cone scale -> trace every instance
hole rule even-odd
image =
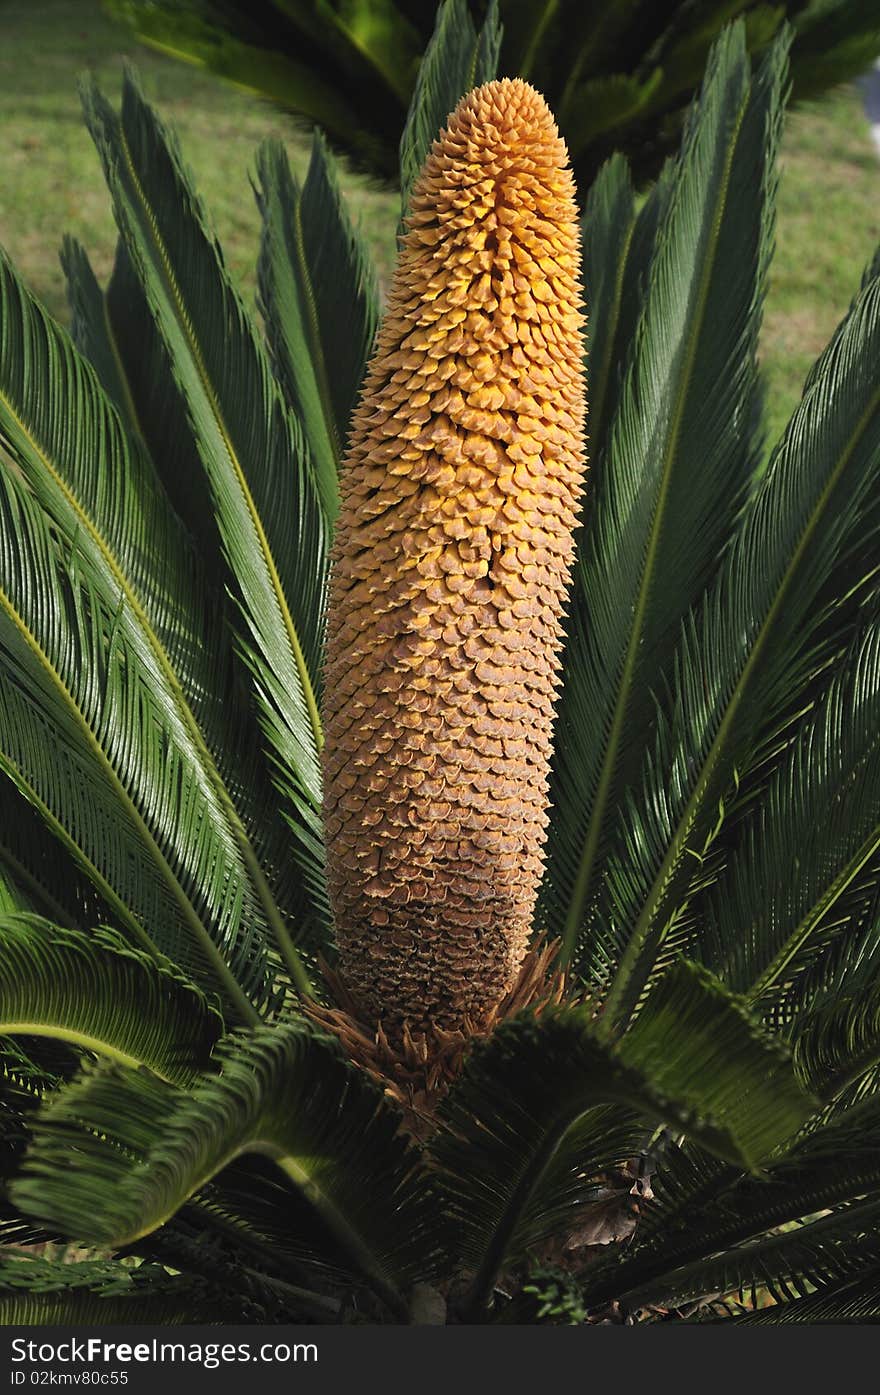
[[[332,560],[325,683],[324,813],[329,883],[343,980],[366,1015],[392,1029],[467,1031],[490,1015],[514,984],[527,948],[542,868],[553,713],[577,503],[582,483],[584,391],[579,232],[566,150],[543,98],[522,80],[502,80],[475,90],[462,100],[434,145],[413,190],[405,239],[353,425],[341,479],[341,507]]]

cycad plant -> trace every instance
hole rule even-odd
[[[809,380],[791,423],[765,463],[756,345],[773,231],[774,163],[787,77],[784,38],[752,74],[741,24],[717,43],[680,152],[639,207],[622,157],[602,169],[579,225],[563,148],[542,98],[520,81],[493,82],[498,33],[490,24],[466,54],[442,26],[423,66],[400,154],[408,221],[381,331],[374,278],[319,136],[302,186],[276,144],[258,155],[264,343],[230,280],[178,150],[128,75],[120,114],[91,86],[83,96],[120,225],[115,272],[102,292],[79,245],[64,243],[74,328],[68,337],[0,261],[0,629],[2,1177],[0,1315],[5,1322],[197,1321],[521,1322],[867,1320],[880,1317],[880,723],[880,279],[875,265]],[[584,286],[588,314],[589,468],[584,472]]]
[[[880,51],[880,12],[874,0],[615,0],[450,0],[443,21],[454,33],[453,41],[466,48],[476,23],[499,16],[503,27],[499,72],[533,82],[546,96],[567,144],[578,184],[585,191],[610,153],[625,152],[640,182],[657,174],[665,156],[678,144],[683,113],[700,82],[710,47],[726,23],[743,18],[747,46],[753,57],[763,53],[786,24],[792,24],[791,73],[795,99],[810,99],[866,71]],[[397,143],[432,28],[432,7],[421,0],[196,0],[104,0],[104,7],[161,52],[207,68],[321,126],[333,142],[361,166],[387,180],[397,177]]]

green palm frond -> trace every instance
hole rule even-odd
[[[880,490],[863,500],[864,524],[847,547],[841,547],[814,600],[814,615],[817,622],[812,632],[810,647],[800,653],[800,669],[791,668],[786,688],[771,707],[756,736],[754,754],[748,767],[739,773],[739,784],[720,843],[733,848],[740,831],[739,818],[765,797],[769,779],[791,743],[804,714],[824,701],[834,674],[848,663],[853,633],[876,621],[880,611],[880,567],[877,560],[876,536],[880,530]],[[864,269],[859,290],[835,330],[824,353],[813,363],[804,383],[803,396],[809,394],[817,378],[822,375],[827,356],[844,333],[858,300],[880,275],[880,249]]]
[[[300,1288],[347,1289],[352,1283],[352,1250],[302,1192],[294,1190],[269,1158],[252,1152],[231,1163],[176,1214],[173,1224],[135,1242],[134,1249],[140,1254],[156,1253],[178,1267],[173,1250],[165,1245],[169,1235],[174,1241],[185,1225],[195,1245],[214,1235],[234,1258]]]
[[[778,45],[752,80],[742,28],[733,26],[717,49],[667,192],[636,335],[636,350],[590,493],[576,571],[567,657],[567,677],[557,724],[554,803],[559,812],[548,843],[547,897],[551,928],[564,936],[564,955],[601,977],[608,967],[601,960],[613,954],[596,904],[616,809],[637,775],[653,726],[653,696],[664,683],[681,619],[719,563],[746,498],[757,458],[753,433],[757,335],[772,228],[773,165],[786,73],[786,48]],[[590,944],[591,963],[578,950],[586,938]]]
[[[191,536],[198,561],[194,588],[186,575],[172,588],[166,584],[161,604],[174,600],[188,623],[175,626],[175,638],[186,640],[183,650],[178,642],[171,682],[185,693],[184,718],[211,752],[207,770],[227,811],[274,932],[285,945],[288,931],[279,924],[276,902],[299,943],[308,938],[316,912],[322,932],[326,923],[326,909],[305,894],[287,853],[289,831],[281,816],[254,718],[255,706],[250,679],[234,655],[232,606],[225,592],[226,572],[209,487],[183,401],[174,381],[168,355],[122,241],[118,242],[111,280],[102,294],[83,248],[68,237],[61,248],[72,312],[72,338],[91,363],[129,433],[138,439],[131,451],[137,458],[141,445],[146,449],[158,481]],[[148,500],[161,523],[150,535],[167,549],[154,569],[168,578],[187,561],[193,571],[194,553],[160,492],[152,491]],[[269,893],[261,882],[264,872],[271,884]]]
[[[14,1202],[26,1214],[97,1244],[125,1245],[158,1228],[238,1155],[254,1151],[270,1157],[289,1185],[302,1194],[334,1234],[351,1267],[395,1311],[405,1310],[402,1294],[417,1255],[423,1264],[433,1206],[429,1182],[414,1149],[398,1136],[398,1116],[372,1084],[346,1061],[335,1042],[301,1022],[231,1038],[216,1051],[219,1074],[206,1078],[187,1094],[146,1073],[104,1069],[61,1091],[41,1113],[23,1171],[11,1187]],[[62,1174],[58,1160],[62,1155],[69,1161]]]
[[[88,554],[54,536],[47,520],[15,474],[0,474],[0,651],[8,679],[0,688],[0,765],[25,795],[51,816],[71,851],[134,940],[151,951],[156,947],[208,979],[246,1020],[258,1017],[247,993],[264,1002],[272,986],[258,920],[242,915],[248,904],[225,865],[235,858],[235,843],[227,827],[207,821],[198,772],[187,762],[188,750],[175,729],[173,713],[163,701],[126,610]]]
[[[675,181],[675,163],[670,160],[639,207],[629,167],[622,155],[615,155],[604,165],[589,192],[582,220],[584,298],[588,307],[587,356],[589,423],[589,452],[588,499],[583,512],[589,518],[589,497],[603,476],[612,427],[632,363],[637,328],[646,295],[660,228],[664,226]]]
[[[242,899],[239,917],[253,923],[255,933],[268,919],[284,945],[288,936],[272,899],[259,877],[255,857],[229,791],[202,730],[210,732],[214,747],[232,754],[229,727],[219,730],[230,652],[219,608],[190,544],[137,442],[128,438],[88,366],[5,264],[0,264],[0,303],[5,337],[0,395],[0,432],[46,514],[90,566],[110,608],[116,605],[119,625],[167,715],[166,727],[195,799],[202,801],[201,818],[213,828],[214,846],[206,842],[206,861],[222,856],[230,870],[235,869],[230,900]],[[89,467],[97,452],[104,463],[100,473]],[[71,418],[79,425],[75,437],[67,427]]]
[[[0,1257],[0,1324],[7,1326],[87,1326],[93,1324],[158,1324],[209,1323],[217,1320],[216,1296],[205,1294],[200,1302],[191,1285],[156,1266],[140,1266],[135,1269],[103,1260],[66,1263],[34,1256]]]
[[[815,614],[814,600],[838,565],[841,554],[859,556],[871,536],[878,483],[875,461],[880,438],[880,389],[872,369],[880,338],[880,281],[874,281],[859,297],[840,336],[833,341],[758,487],[717,582],[696,614],[686,623],[676,661],[669,711],[659,710],[655,751],[645,765],[639,801],[631,797],[616,835],[620,851],[610,862],[604,911],[619,928],[618,966],[610,992],[610,1011],[616,1016],[630,1013],[675,922],[695,861],[699,862],[735,783],[736,769],[747,767],[759,724],[767,725],[773,705],[788,701],[790,675],[800,676],[817,627],[829,617]]]
[[[536,1021],[526,1015],[498,1028],[487,1044],[474,1052],[441,1112],[445,1127],[434,1145],[462,1258],[478,1269],[472,1292],[473,1305],[481,1307],[503,1262],[555,1229],[566,1211],[573,1215],[595,1175],[639,1149],[636,1118],[642,1118],[641,1139],[646,1142],[652,1124],[667,1123],[749,1168],[798,1130],[811,1111],[811,1101],[798,1085],[786,1053],[751,1022],[740,1004],[704,971],[684,962],[662,980],[628,1035],[612,1043],[587,1006],[549,1009]],[[558,1175],[564,1170],[581,1184],[561,1189]],[[517,1080],[515,1104],[503,1082]],[[618,1107],[613,1113],[598,1107],[611,1103]]]
[[[842,82],[865,73],[876,59],[880,37],[880,16],[870,0],[824,0],[808,6],[800,27],[799,56],[795,90],[798,97],[814,97],[824,90],[829,82]]]
[[[880,1108],[875,1097],[848,1110],[831,1123],[821,1124],[819,1114],[799,1140],[777,1161],[771,1162],[759,1176],[749,1177],[688,1143],[684,1148],[670,1147],[657,1159],[654,1203],[645,1210],[634,1246],[596,1265],[586,1285],[585,1294],[591,1304],[599,1304],[625,1290],[663,1283],[667,1275],[700,1265],[714,1255],[734,1253],[744,1244],[787,1229],[794,1224],[867,1197],[880,1197],[880,1172],[876,1144]]]
[[[500,74],[528,79],[545,93],[575,160],[577,182],[585,191],[610,153],[621,150],[634,165],[640,184],[653,178],[679,139],[683,116],[705,68],[707,55],[723,26],[741,14],[751,54],[758,56],[788,23],[792,28],[795,96],[810,99],[834,85],[865,73],[880,51],[880,20],[874,0],[613,0],[584,4],[582,0],[497,0],[503,34],[498,61]],[[346,4],[263,0],[245,5],[210,0],[105,0],[105,4],[147,43],[263,95],[312,125],[316,120],[353,160],[386,180],[397,178],[397,143],[432,34],[435,7],[416,0],[346,0]],[[464,39],[472,37],[471,13],[479,19],[488,12],[486,0],[450,5]]]
[[[880,1060],[880,986],[876,957],[867,963],[862,973],[853,972],[844,988],[828,988],[798,1015],[792,1032],[794,1055],[800,1074],[812,1090],[825,1099],[831,1099],[874,1068]]]
[[[133,398],[123,357],[125,346],[114,327],[104,295],[93,270],[86,249],[73,237],[66,235],[62,240],[60,259],[65,278],[70,315],[70,336],[79,352],[90,361],[107,396],[116,408],[128,432],[140,438],[146,447],[146,434],[156,423],[140,412]],[[171,400],[166,408],[180,426],[179,400],[174,393],[172,380]],[[122,245],[118,243],[114,271],[115,275],[125,254]],[[166,374],[160,371],[157,375],[164,388]],[[152,355],[147,351],[145,357],[152,367]],[[155,455],[150,453],[155,467]]]
[[[859,638],[819,708],[800,726],[795,742],[771,778],[764,798],[744,826],[737,850],[709,897],[709,921],[700,954],[731,986],[757,1000],[785,987],[821,952],[829,936],[848,931],[834,920],[839,900],[880,850],[880,625]]]
[[[221,592],[226,578],[209,485],[188,420],[185,402],[176,384],[166,350],[123,241],[118,239],[111,277],[104,291],[99,285],[84,247],[68,236],[62,241],[61,256],[71,314],[71,336],[77,348],[91,363],[107,396],[112,400],[129,435],[134,436],[148,456],[164,492],[195,543],[201,565],[213,590]]]
[[[36,916],[0,916],[0,1035],[49,1035],[130,1066],[146,1065],[164,1078],[184,1085],[209,1063],[212,1048],[221,1034],[222,1021],[200,992],[170,967],[161,967],[106,928],[88,934],[56,927]]]
[[[665,1307],[680,1307],[709,1295],[734,1293],[758,1285],[774,1293],[777,1288],[803,1296],[818,1285],[827,1285],[859,1274],[880,1264],[880,1236],[877,1229],[880,1218],[880,1199],[858,1202],[791,1230],[766,1236],[716,1257],[698,1261],[663,1275],[659,1280],[621,1291],[620,1301],[626,1312],[636,1311],[661,1302]]]
[[[816,1070],[822,1073],[821,1059],[825,1057],[829,1075],[822,1091],[833,1088],[833,1080],[856,1070],[860,1058],[870,1067],[872,1032],[872,998],[880,961],[880,854],[873,856],[841,892],[822,925],[815,953],[805,956],[807,961],[796,975],[786,975],[787,981],[768,996],[762,1012],[768,1025],[796,1043],[803,1041],[804,1061],[812,1060]]]
[[[880,1323],[880,1265],[868,1265],[866,1273],[863,1269],[857,1277],[837,1284],[825,1284],[816,1292],[810,1292],[799,1298],[777,1293],[777,1301],[771,1306],[765,1306],[735,1319],[740,1325],[777,1325],[781,1323]]]
[[[350,1283],[352,1264],[350,1253],[303,1195],[293,1191],[268,1158],[251,1153],[230,1164],[177,1213],[173,1223],[174,1233],[186,1224],[195,1244],[201,1236],[217,1234],[233,1253],[266,1271],[298,1284]],[[163,1243],[170,1227],[166,1226],[134,1243],[139,1253]]]
[[[301,421],[327,518],[334,521],[338,507],[337,475],[351,417],[378,322],[378,285],[366,243],[350,222],[339,191],[333,160],[323,138],[316,132],[306,179],[301,188],[294,178],[282,143],[264,143],[257,155],[257,197],[262,216],[262,238],[258,273],[260,302],[276,376]]]
[[[273,755],[275,780],[285,797],[294,834],[293,846],[320,898],[323,881],[318,810],[320,799],[319,756],[322,740],[318,701],[327,553],[327,527],[301,428],[285,406],[247,313],[227,274],[175,145],[139,92],[131,73],[125,77],[121,118],[94,87],[83,90],[87,120],[103,161],[121,233],[164,341],[210,483],[215,512],[242,617],[241,649],[252,672],[263,730]]]
[[[153,472],[195,545],[208,588],[219,597],[226,577],[209,487],[188,419],[184,399],[177,387],[168,355],[122,239],[117,241],[112,274],[104,291],[99,285],[84,247],[69,236],[61,244],[61,267],[66,278],[71,317],[70,333],[79,352],[91,363],[108,398],[119,413],[125,429],[151,461]],[[181,527],[173,518],[170,528]]]
[[[605,164],[582,216],[591,441],[550,792],[547,870],[533,929],[565,944],[533,948],[497,1016],[453,1030],[376,1021],[321,958],[331,936],[321,816],[321,682],[327,572],[340,462],[378,315],[375,277],[320,135],[301,186],[277,142],[259,152],[255,188],[263,220],[258,295],[267,347],[237,293],[177,147],[127,74],[120,114],[89,84],[83,102],[111,190],[120,235],[112,277],[102,289],[78,243],[63,245],[74,333],[58,328],[0,258],[0,1243],[77,1245],[57,1261],[0,1260],[0,1318],[11,1321],[421,1322],[425,1294],[455,1322],[875,1321],[880,1264],[880,473],[880,254],[810,377],[789,428],[764,467],[756,346],[773,229],[774,164],[788,73],[781,9],[734,0],[676,157],[644,199],[623,156]],[[628,112],[652,113],[654,154],[668,147],[675,104],[721,21],[718,6],[655,6],[639,71],[602,71],[633,16],[491,0],[474,23],[465,0],[446,0],[416,80],[414,3],[276,7],[259,8],[298,28],[311,58],[329,48],[354,84],[369,71],[391,105],[416,84],[400,151],[404,195],[455,101],[496,70],[505,8],[509,44],[537,80],[563,39],[572,52],[562,114],[578,113],[585,151]],[[391,55],[385,41],[403,15],[412,44]],[[310,91],[318,108],[329,96],[317,67]],[[193,5],[185,22],[201,45],[206,34]],[[600,88],[618,103],[586,109]],[[435,506],[426,482],[412,506]]]
[[[64,333],[26,290],[5,261],[0,272],[0,301],[4,333],[1,425],[5,442],[44,510],[68,539],[84,534],[81,550],[88,553],[119,592],[142,630],[144,652],[152,652],[159,682],[169,689],[182,671],[192,691],[218,686],[218,675],[212,666],[211,646],[218,646],[218,636],[211,627],[213,598],[183,529],[171,509],[145,455],[126,437],[95,376]],[[98,450],[104,467],[100,473],[89,467]],[[67,427],[72,419],[78,424],[75,436]]]

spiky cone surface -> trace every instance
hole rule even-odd
[[[341,507],[332,560],[325,684],[324,814],[329,880],[343,978],[364,1012],[392,1032],[465,1030],[490,1017],[514,984],[528,945],[542,864],[553,713],[577,504],[583,473],[584,390],[579,228],[566,150],[542,96],[519,79],[479,87],[462,100],[435,144],[414,187],[407,227],[384,318],[356,412],[341,478]]]

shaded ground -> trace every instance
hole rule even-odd
[[[108,199],[97,158],[81,119],[76,83],[79,73],[92,69],[110,96],[117,96],[122,57],[135,60],[147,94],[179,132],[184,152],[213,216],[230,267],[248,292],[252,293],[259,222],[247,179],[256,145],[268,134],[285,139],[296,171],[305,174],[309,137],[274,109],[204,73],[141,47],[104,16],[96,0],[0,0],[0,239],[31,286],[60,318],[68,315],[57,252],[63,232],[74,232],[86,244],[100,277],[109,272],[115,239]],[[768,378],[770,432],[777,434],[797,399],[805,373],[843,313],[880,236],[880,171],[858,90],[843,87],[814,107],[791,114],[784,140],[777,241],[762,347]],[[384,281],[393,262],[397,196],[347,172],[343,183],[373,249]]]

